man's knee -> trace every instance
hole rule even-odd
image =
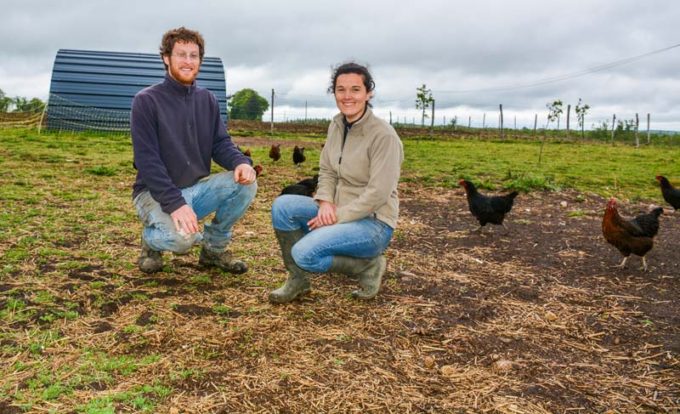
[[[170,251],[177,254],[184,254],[188,252],[193,246],[196,242],[197,234],[189,235],[183,235],[176,232],[172,232],[168,238],[168,246]]]

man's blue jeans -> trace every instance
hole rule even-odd
[[[362,258],[371,258],[380,255],[388,246],[394,230],[388,225],[372,216],[355,221],[326,226],[310,231],[307,225],[308,221],[317,215],[318,209],[317,203],[310,197],[295,195],[282,195],[275,200],[272,207],[272,222],[275,229],[281,231],[292,231],[301,229],[307,234],[292,247],[292,256],[298,266],[306,271],[323,273],[329,271],[334,256],[346,256]]]
[[[233,172],[229,171],[212,175],[201,180],[192,186],[181,190],[182,195],[189,206],[193,209],[199,221],[215,211],[215,216],[210,224],[206,223],[203,232],[190,235],[182,234],[176,231],[175,226],[170,215],[162,211],[159,203],[146,191],[138,195],[133,202],[144,227],[142,236],[151,249],[158,251],[171,251],[175,253],[185,253],[194,245],[202,241],[205,248],[214,252],[220,252],[225,250],[232,236],[232,227],[245,213],[255,196],[257,189],[257,184],[242,185],[235,182]]]

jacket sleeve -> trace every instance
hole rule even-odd
[[[140,93],[133,100],[131,114],[131,134],[132,138],[134,163],[144,183],[150,192],[151,196],[160,204],[163,211],[169,214],[186,204],[179,188],[175,186],[160,155],[158,134],[157,117],[151,97]]]
[[[317,190],[314,199],[318,201],[328,201],[334,204],[336,187],[338,179],[336,171],[332,168],[331,157],[332,148],[334,148],[333,144],[330,140],[332,136],[332,129],[334,125],[332,121],[327,136],[328,138],[326,143],[323,148],[320,156],[319,169],[319,177]]]
[[[211,106],[210,104],[212,118],[214,123],[213,130],[212,157],[215,162],[227,170],[233,170],[240,164],[247,164],[252,165],[252,160],[241,153],[233,142],[230,135],[227,133],[225,124],[220,116],[218,103],[214,95],[210,92]]]
[[[403,149],[400,139],[395,135],[385,133],[377,138],[370,147],[369,181],[361,195],[350,203],[337,209],[338,223],[350,222],[364,218],[374,213],[387,202],[392,193],[397,187],[400,175],[401,164],[403,160]]]

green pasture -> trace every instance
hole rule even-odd
[[[125,286],[124,272],[136,268],[130,257],[120,254],[120,242],[137,239],[139,225],[130,201],[130,188],[135,174],[132,163],[132,148],[129,136],[82,133],[39,133],[33,130],[1,129],[0,134],[0,290],[0,357],[8,363],[0,364],[0,395],[10,395],[27,410],[39,405],[48,413],[51,401],[68,401],[84,389],[112,386],[120,379],[154,367],[158,363],[159,355],[122,356],[108,355],[97,349],[74,349],[69,364],[58,365],[46,350],[59,345],[65,336],[64,328],[78,329],[82,304],[58,296],[43,274],[70,275],[75,280],[83,274],[105,274],[107,282],[92,281],[88,286],[91,301],[104,310],[111,293],[107,288]],[[540,166],[538,160],[541,142],[464,139],[410,139],[404,139],[405,157],[402,180],[432,189],[457,187],[459,178],[471,179],[486,190],[556,191],[567,188],[630,200],[648,200],[663,203],[654,176],[661,173],[680,186],[680,147],[644,146],[638,149],[619,144],[545,142]],[[77,413],[118,413],[117,407],[132,412],[153,412],[156,404],[172,392],[173,378],[201,374],[179,365],[173,367],[169,380],[147,383],[101,396],[75,408]],[[319,145],[307,145],[307,163],[292,176],[312,175],[317,164],[323,136],[280,134],[270,140],[300,141]],[[255,163],[262,164],[270,177],[278,168],[294,170],[289,148],[275,169],[268,157],[268,146],[250,146]],[[121,333],[144,341],[143,328],[131,324]],[[210,275],[196,274],[188,282],[197,289],[210,280]],[[231,308],[218,304],[211,310],[216,315],[229,314]],[[36,287],[29,293],[15,289],[18,282]],[[144,300],[143,294],[138,293],[129,300]]]

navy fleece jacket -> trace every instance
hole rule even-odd
[[[251,160],[243,155],[232,142],[220,117],[217,99],[211,92],[194,84],[190,86],[184,86],[166,74],[165,81],[146,88],[137,93],[133,100],[131,116],[131,129],[134,157],[134,164],[138,171],[136,181],[133,186],[133,198],[145,190],[149,190],[152,196],[161,206],[163,211],[169,214],[186,204],[180,189],[190,186],[210,174],[211,159],[224,168],[230,170],[243,163],[252,164]]]

